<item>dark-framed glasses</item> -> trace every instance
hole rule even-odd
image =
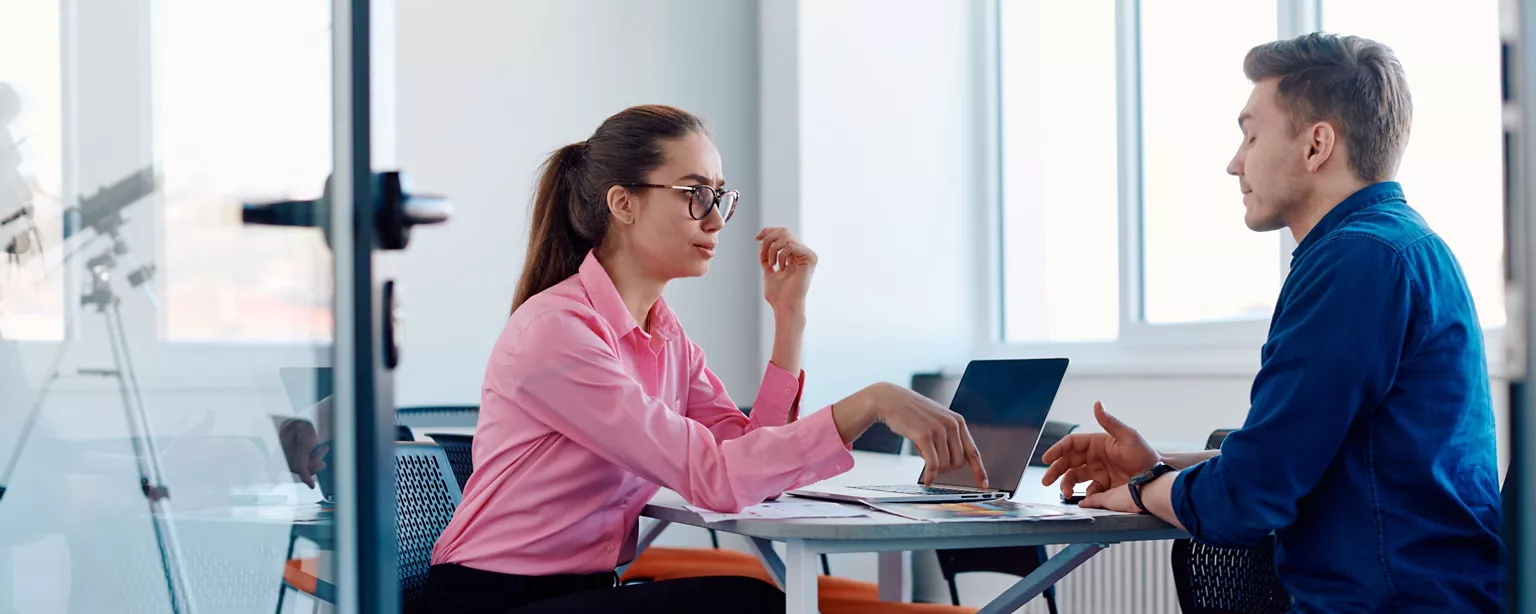
[[[637,188],[654,188],[679,190],[689,192],[689,213],[691,218],[697,220],[704,220],[713,208],[719,207],[723,221],[729,221],[734,214],[740,198],[739,192],[732,190],[719,191],[708,186],[684,186],[649,184],[632,184],[624,187]]]

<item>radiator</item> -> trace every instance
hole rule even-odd
[[[1115,544],[1096,555],[1057,583],[1057,601],[1061,612],[1089,614],[1181,614],[1171,571],[1171,540]],[[1018,611],[1029,614],[1044,614],[1048,611],[1043,600],[1037,599]],[[1061,550],[1061,546],[1050,546],[1047,551],[1053,556]]]

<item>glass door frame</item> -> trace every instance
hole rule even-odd
[[[374,259],[379,241],[376,224],[379,202],[373,165],[373,4],[371,0],[333,0],[333,185],[330,227],[335,270],[335,337],[333,356],[338,477],[336,581],[340,592],[337,606],[340,612],[399,612],[400,607],[394,462],[394,406],[392,373],[384,362],[382,285]]]

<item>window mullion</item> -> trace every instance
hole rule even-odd
[[[1118,152],[1117,159],[1119,224],[1120,338],[1134,336],[1138,328],[1144,325],[1141,209],[1143,201],[1141,152],[1140,35],[1139,0],[1116,0],[1116,40],[1117,44],[1116,77]]]

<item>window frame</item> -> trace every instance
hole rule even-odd
[[[1014,342],[1006,340],[1004,288],[1007,281],[1002,260],[1003,177],[1001,173],[1003,155],[1000,128],[1002,121],[1001,11],[1002,0],[995,0],[984,13],[988,35],[982,42],[988,83],[983,93],[988,119],[982,139],[989,158],[984,168],[989,189],[985,215],[978,216],[988,227],[978,232],[989,244],[977,253],[985,260],[986,283],[981,298],[985,318],[977,333],[977,357],[1010,358],[1037,356],[1067,356],[1076,360],[1073,370],[1099,374],[1160,375],[1252,375],[1259,367],[1259,349],[1267,338],[1269,319],[1223,320],[1162,324],[1147,322],[1144,316],[1142,137],[1141,123],[1140,0],[1115,0],[1116,38],[1118,219],[1120,304],[1117,338],[1109,341],[1069,342],[1038,341]],[[1322,30],[1323,0],[1274,0],[1277,13],[1277,40]],[[1483,328],[1492,376],[1503,377],[1505,361],[1504,326]],[[1281,231],[1276,272],[1283,281],[1290,271],[1291,253],[1298,245],[1290,234]]]
[[[71,203],[99,188],[109,169],[123,168],[129,155],[133,168],[158,161],[160,142],[155,129],[155,44],[152,36],[160,3],[152,1],[133,4],[131,27],[107,30],[93,27],[90,44],[115,48],[132,46],[135,52],[111,58],[117,81],[145,85],[115,104],[130,107],[138,121],[126,122],[100,105],[93,106],[80,94],[81,56],[91,56],[91,74],[102,74],[102,53],[81,54],[80,7],[75,1],[60,1],[60,28],[62,201]],[[114,288],[121,298],[122,324],[141,389],[146,393],[194,393],[200,390],[267,390],[278,384],[271,366],[329,364],[334,340],[169,339],[164,305],[153,306],[143,292],[126,287],[126,268],[117,272]],[[50,373],[29,371],[26,376],[35,390],[47,386],[51,393],[106,393],[118,390],[110,378],[77,376],[78,369],[100,368],[111,352],[103,319],[80,305],[84,255],[59,268],[64,291],[62,339],[12,339],[22,364],[46,366],[59,359],[60,377],[50,384],[42,382]],[[163,193],[157,193],[129,207],[122,236],[140,262],[155,263],[160,268],[149,284],[158,300],[165,296],[167,231]],[[374,113],[375,165],[394,163],[393,49],[375,44],[373,89],[378,100]],[[131,151],[112,158],[92,156],[78,134],[82,123],[97,126],[97,137],[105,124],[123,141],[135,144]],[[392,2],[373,26],[388,35],[377,38],[393,44]],[[93,238],[85,255],[96,253],[107,243]],[[49,250],[56,253],[76,243],[66,242]],[[76,227],[69,227],[68,236],[82,231]]]

